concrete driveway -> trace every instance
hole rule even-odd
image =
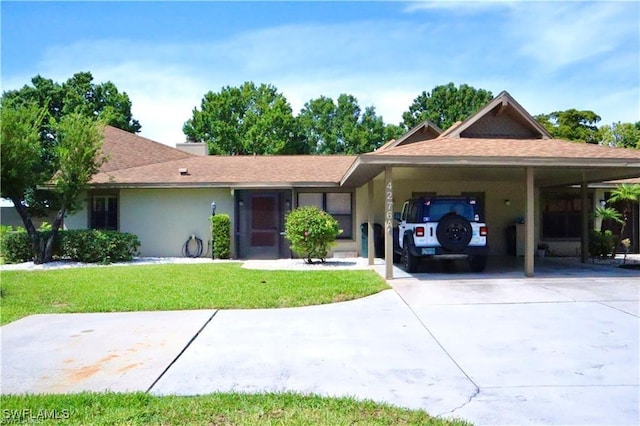
[[[211,310],[178,312],[42,315],[28,317],[0,328],[2,343],[1,393],[150,390],[154,394],[203,394],[216,391],[293,391],[331,395],[351,395],[429,411],[432,415],[461,417],[477,424],[639,424],[640,383],[639,360],[640,318],[639,309],[640,279],[637,273],[613,270],[607,274],[584,267],[571,273],[549,274],[530,279],[497,272],[480,276],[462,273],[420,274],[391,281],[393,289],[356,301],[313,307],[267,310]]]

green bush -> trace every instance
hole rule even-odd
[[[53,258],[64,258],[76,261],[91,263],[107,263],[132,260],[134,256],[138,254],[140,243],[136,235],[111,231],[87,230],[61,230],[58,234],[58,238],[54,241]],[[8,233],[2,237],[1,245],[4,261],[8,263],[19,263],[33,260],[30,239],[26,231]],[[38,230],[38,238],[43,244],[52,232],[48,230]]]
[[[0,243],[2,256],[5,263],[19,263],[33,260],[33,257],[30,240],[27,232],[23,230],[19,231],[3,231]]]
[[[140,244],[138,237],[133,234],[114,231],[92,230],[68,230],[60,232],[61,253],[63,257],[82,262],[91,263],[107,263],[127,261],[132,260],[137,255]]]
[[[339,228],[338,222],[330,215],[314,206],[304,206],[296,209],[287,214],[285,225],[285,233],[286,237],[291,243],[291,249],[300,256],[305,258],[308,263],[312,263],[312,259],[316,258],[324,261],[330,248],[338,235],[342,232]]]
[[[229,215],[225,214],[218,214],[211,217],[211,227],[213,243],[213,257],[220,259],[229,259],[231,250],[230,246],[231,240],[231,223]]]
[[[616,248],[616,238],[609,229],[603,232],[592,230],[590,234],[589,243],[589,252],[591,257],[596,257],[603,258],[614,257]]]

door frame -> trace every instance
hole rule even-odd
[[[288,242],[284,236],[285,216],[291,210],[293,191],[289,189],[271,189],[267,190],[235,190],[235,209],[235,245],[236,249],[235,257],[239,259],[268,259],[291,258],[291,253]],[[274,248],[270,251],[256,254],[252,253],[251,246],[251,221],[252,201],[255,196],[274,196],[276,200],[277,232],[277,242]]]

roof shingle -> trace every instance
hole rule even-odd
[[[188,153],[111,126],[106,126],[104,132],[103,151],[107,156],[107,161],[100,167],[100,172],[106,172],[156,163],[160,163],[173,160],[189,158],[195,156]]]

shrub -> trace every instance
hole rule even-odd
[[[230,235],[231,227],[231,223],[229,215],[225,214],[218,214],[211,217],[211,227],[213,243],[213,257],[220,259],[228,259],[230,256],[230,247],[231,239]]]
[[[616,243],[616,239],[610,230],[599,232],[594,230],[590,232],[589,245],[589,250],[590,256],[595,257],[606,258],[615,256]]]
[[[133,234],[114,231],[92,230],[68,230],[60,232],[61,248],[61,255],[72,260],[89,263],[108,263],[126,261],[130,261],[137,255],[140,244],[138,237]]]
[[[1,247],[0,251],[1,251],[4,262],[9,263],[19,263],[33,260],[33,255],[31,247],[31,243],[27,232],[23,230],[19,231],[9,231],[3,230],[0,243]]]
[[[77,261],[91,263],[108,263],[120,261],[130,261],[138,252],[140,243],[136,235],[111,231],[87,230],[60,230],[54,243],[53,254],[54,258],[65,258]],[[8,263],[17,263],[34,260],[30,240],[27,232],[23,231],[6,233],[1,240],[3,260]],[[38,238],[44,244],[51,231],[38,230]]]
[[[312,259],[316,258],[324,261],[332,244],[337,236],[341,233],[338,222],[330,215],[314,206],[299,207],[287,214],[285,226],[285,233],[286,237],[291,243],[291,249],[300,256],[305,258],[308,263],[312,263]]]

